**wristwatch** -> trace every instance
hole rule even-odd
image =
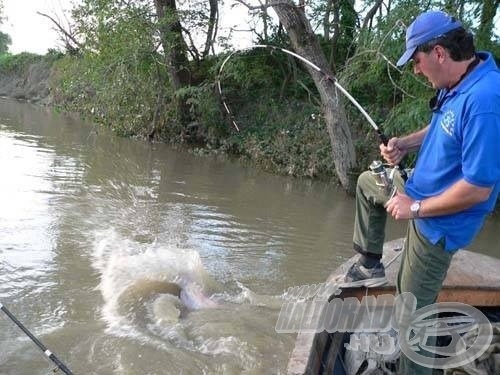
[[[419,217],[419,213],[421,206],[421,200],[416,200],[411,204],[410,209],[411,214],[412,218],[417,218]]]

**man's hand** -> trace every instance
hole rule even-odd
[[[405,194],[403,193],[397,192],[385,205],[386,210],[394,219],[399,220],[408,219],[412,218],[412,213],[411,215],[410,207],[414,201],[414,200]]]
[[[398,165],[403,158],[407,154],[407,150],[402,141],[401,138],[393,137],[388,142],[387,146],[380,144],[380,150],[383,157],[389,164],[394,165]]]

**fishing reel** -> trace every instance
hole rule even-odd
[[[375,160],[370,164],[369,168],[376,181],[376,185],[383,191],[385,195],[389,196],[389,199],[393,197],[396,192],[396,188],[394,185],[394,174],[397,168],[393,168],[388,175],[387,170],[383,163],[379,160]]]

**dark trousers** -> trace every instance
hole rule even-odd
[[[444,250],[444,240],[432,245],[416,228],[414,220],[410,220],[404,245],[401,263],[397,280],[397,289],[398,293],[408,292],[413,294],[417,301],[417,309],[435,303],[450,264],[453,254]],[[389,198],[380,187],[376,185],[375,180],[371,172],[367,171],[360,175],[357,186],[356,197],[356,210],[353,239],[355,250],[370,257],[381,258],[385,234],[387,215],[384,205]],[[400,374],[431,374],[433,369],[419,366],[402,354],[401,359]],[[399,191],[403,191],[403,181],[396,172],[394,182]]]

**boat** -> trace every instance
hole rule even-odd
[[[459,302],[476,307],[489,316],[494,316],[497,322],[500,309],[500,259],[466,250],[460,250],[453,257],[448,273],[438,297],[437,302]],[[339,364],[341,353],[345,352],[344,347],[347,340],[346,333],[338,332],[330,333],[324,330],[320,332],[299,332],[296,339],[295,346],[289,359],[287,370],[287,374],[341,374],[346,373]],[[396,291],[395,282],[399,267],[404,239],[398,239],[385,243],[382,261],[386,269],[387,285],[371,288],[343,288],[340,294],[334,297],[344,299],[350,297],[354,297],[360,300],[365,296],[394,295]],[[332,282],[342,279],[352,264],[357,261],[359,256],[355,255],[339,267],[328,277],[327,282]]]

